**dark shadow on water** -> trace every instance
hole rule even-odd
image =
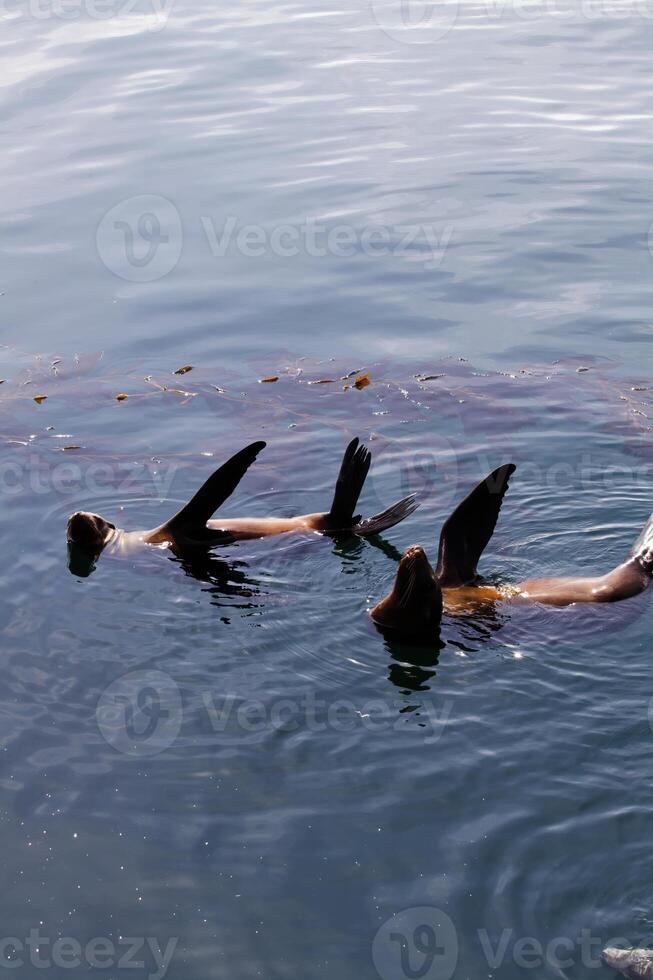
[[[181,567],[185,574],[208,586],[204,591],[210,594],[212,604],[223,607],[234,607],[240,609],[257,609],[260,604],[251,600],[262,592],[259,583],[248,576],[248,565],[244,561],[230,562],[217,557],[210,552],[199,551],[185,554],[170,552],[168,558]],[[249,600],[244,602],[236,602],[237,599]]]
[[[85,578],[89,577],[96,569],[96,564],[99,554],[92,555],[85,551],[78,545],[69,542],[67,546],[67,563],[69,571],[76,577]]]
[[[379,535],[374,535],[364,538],[350,533],[330,534],[333,541],[333,554],[345,559],[358,558],[362,555],[366,544],[378,549],[394,562],[398,562],[401,558],[402,554],[396,547]]]
[[[374,535],[366,539],[371,546],[376,548],[381,551],[390,559],[397,564],[401,560],[402,554],[394,545],[387,541],[379,535]]]
[[[395,632],[382,628],[375,623],[377,631],[385,638],[385,645],[393,660],[388,669],[388,679],[404,693],[428,691],[430,686],[428,682],[435,676],[441,650],[446,646],[438,634],[428,638],[419,638],[409,639],[397,636]]]
[[[185,553],[167,552],[167,557],[182,568],[186,575],[211,586],[208,590],[214,597],[240,597],[249,599],[261,592],[259,584],[247,575],[248,565],[243,561],[229,562],[215,556],[210,551],[198,550]],[[99,554],[92,555],[75,544],[69,543],[67,547],[69,571],[74,575],[83,578],[90,576],[95,570]]]
[[[356,561],[362,556],[365,547],[365,543],[363,539],[355,535],[349,534],[339,534],[337,535],[329,535],[333,541],[333,554],[344,560],[345,562]]]

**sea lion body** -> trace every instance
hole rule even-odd
[[[67,536],[71,554],[69,565],[77,574],[89,574],[102,551],[117,555],[127,554],[147,546],[169,548],[179,554],[218,545],[300,531],[335,535],[341,533],[369,536],[390,528],[411,514],[418,505],[414,493],[381,512],[365,520],[353,515],[371,463],[371,453],[356,439],[352,439],[344,454],[330,510],[287,518],[260,518],[212,519],[212,515],[234,490],[265,444],[257,441],[237,453],[213,474],[182,509],[172,518],[156,528],[129,532],[118,528],[98,515],[79,511],[69,518]]]
[[[394,587],[386,597],[371,610],[371,617],[379,626],[407,633],[424,632],[424,624],[439,623],[438,611],[468,612],[498,601],[532,601],[557,606],[565,606],[577,603],[607,603],[631,598],[647,589],[653,576],[653,514],[649,519],[626,560],[605,575],[590,576],[533,578],[511,585],[494,586],[480,582],[477,575],[477,563],[494,530],[514,465],[508,463],[494,471],[469,494],[446,521],[441,532],[437,565],[433,573],[439,587],[437,596],[433,591],[423,568],[419,579],[408,580],[406,558],[421,553],[420,563],[429,563],[419,545],[409,548],[400,562]]]
[[[632,980],[653,980],[653,951],[645,948],[637,949],[630,949],[606,948],[602,954],[603,962]]]
[[[589,577],[570,577],[531,579],[520,583],[515,587],[522,598],[553,605],[564,606],[576,603],[590,603],[615,602],[635,596],[644,590],[651,581],[640,558],[634,556],[603,576]]]
[[[393,589],[371,612],[371,616],[379,626],[398,630],[407,634],[426,634],[438,630],[443,610],[443,593],[436,576],[431,568],[425,553],[421,546],[415,545],[408,549],[401,558]]]
[[[325,513],[315,513],[288,518],[270,518],[254,519],[242,518],[220,521],[209,521],[207,526],[229,532],[237,540],[245,540],[265,537],[297,531],[308,531],[322,533],[329,530],[329,515]]]
[[[242,518],[207,521],[206,528],[210,531],[214,531],[218,536],[216,543],[225,543],[243,540],[251,540],[298,531],[321,533],[328,531],[328,514],[317,513],[288,518]],[[129,532],[121,529],[113,529],[105,540],[104,549],[107,553],[118,554],[128,554],[146,546],[169,547],[177,551],[183,551],[198,545],[205,547],[207,543],[206,537],[195,538],[187,531],[172,528],[165,524],[153,529]]]

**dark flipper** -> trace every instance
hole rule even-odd
[[[354,438],[349,444],[345,452],[337,480],[333,501],[327,519],[329,527],[336,529],[350,529],[355,522],[354,514],[358,500],[370,467],[371,459],[371,454],[364,445],[359,445],[359,438]]]
[[[477,564],[494,531],[510,477],[516,468],[514,464],[505,464],[495,470],[473,490],[458,506],[445,523],[441,531],[436,574],[442,586],[453,587],[466,584],[474,580],[477,573]]]
[[[631,557],[636,558],[642,566],[649,577],[653,577],[653,515],[651,515],[630,552]]]
[[[378,534],[396,525],[412,514],[419,506],[416,494],[411,494],[380,513],[369,518],[363,520],[351,527],[353,533],[363,537]]]
[[[240,451],[214,472],[193,497],[165,526],[172,528],[194,529],[206,532],[206,524],[218,508],[233,492],[250,466],[255,460],[258,454],[267,445],[262,440],[251,444]],[[216,532],[216,543],[220,535],[224,536],[224,532]]]

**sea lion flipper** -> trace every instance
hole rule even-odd
[[[653,577],[653,513],[631,549],[630,556],[638,560],[649,576]]]
[[[256,441],[238,452],[212,474],[192,498],[165,526],[173,530],[180,527],[200,529],[205,530],[207,522],[221,505],[233,492],[250,466],[255,460],[258,454],[267,444],[262,441]]]
[[[392,505],[381,513],[360,521],[351,528],[352,533],[365,537],[381,533],[399,523],[412,514],[419,506],[417,495],[413,493]]]
[[[513,463],[501,465],[479,483],[457,507],[444,524],[441,532],[436,573],[441,585],[451,587],[462,585],[473,581],[477,573],[477,564],[494,531],[510,477],[517,467]]]
[[[414,512],[418,505],[415,494],[411,494],[380,513],[364,520],[353,515],[371,464],[371,452],[355,437],[346,448],[337,481],[333,500],[330,511],[326,516],[326,528],[332,531],[345,531],[362,536],[370,536],[391,528]]]
[[[371,454],[365,446],[359,443],[358,438],[354,438],[346,448],[337,480],[334,496],[327,518],[328,526],[339,529],[351,528],[355,521],[354,512],[371,464]]]

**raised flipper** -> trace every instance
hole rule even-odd
[[[631,557],[636,558],[644,569],[649,577],[653,577],[653,514],[652,514],[632,548],[630,553]]]
[[[413,493],[392,505],[381,513],[360,521],[350,529],[353,533],[363,537],[378,534],[396,525],[412,514],[419,506],[417,495]]]
[[[335,529],[351,529],[358,519],[353,515],[371,464],[371,454],[363,444],[359,445],[359,438],[354,438],[346,448],[337,480],[333,500],[327,518],[329,526]]]
[[[332,505],[326,519],[327,529],[336,532],[345,531],[362,536],[369,536],[380,533],[394,526],[414,512],[418,505],[415,494],[411,494],[380,513],[364,520],[354,514],[356,506],[371,464],[371,453],[364,445],[360,444],[358,438],[354,438],[346,448],[337,481]]]
[[[216,543],[221,540],[231,540],[232,536],[226,532],[213,530],[206,527],[208,521],[225,500],[231,495],[258,454],[267,445],[262,440],[251,444],[237,453],[212,474],[192,498],[164,527],[174,532],[184,531],[188,536],[215,539]]]
[[[495,470],[472,490],[468,496],[461,502],[444,524],[440,537],[436,574],[442,587],[457,587],[471,582],[476,578],[478,562],[494,531],[510,477],[516,468],[514,464],[505,464]]]

